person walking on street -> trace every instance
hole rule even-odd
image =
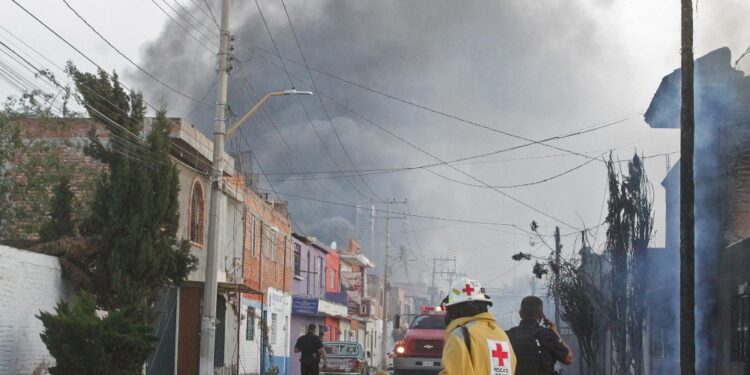
[[[301,353],[300,361],[301,363],[301,375],[319,375],[319,364],[322,357],[323,363],[323,367],[327,367],[327,357],[320,337],[315,334],[316,328],[316,324],[309,324],[305,335],[299,337],[294,347],[294,353]]]
[[[515,375],[516,358],[507,335],[495,320],[493,315],[488,312],[488,307],[493,305],[478,281],[463,277],[452,284],[448,295],[443,302],[446,309],[446,329],[442,360],[443,369],[440,375]]]
[[[543,302],[539,297],[529,296],[522,299],[520,313],[521,321],[518,326],[506,331],[517,356],[517,375],[548,375],[557,374],[554,368],[557,361],[570,366],[573,362],[573,352],[559,334],[558,327],[543,315]],[[542,322],[546,327],[540,326]]]

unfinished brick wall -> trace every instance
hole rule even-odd
[[[88,134],[93,127],[97,136],[104,141],[110,136],[104,126],[88,119],[49,119],[29,118],[18,120],[25,149],[19,153],[14,161],[14,177],[18,191],[11,195],[17,214],[8,230],[9,236],[21,239],[36,239],[41,225],[47,218],[48,201],[52,196],[52,189],[62,175],[69,176],[71,190],[76,198],[74,208],[74,220],[79,221],[88,215],[89,205],[93,196],[98,176],[107,169],[105,165],[85,155],[83,149],[89,142]]]
[[[291,230],[291,222],[285,214],[285,206],[280,210],[264,199],[248,189],[245,196],[245,203],[247,208],[245,224],[244,279],[247,286],[256,290],[266,292],[269,287],[288,293],[291,291],[291,282],[293,274],[293,262]],[[245,298],[259,300],[261,296],[253,295],[244,295]],[[264,247],[270,244],[268,251],[264,253]]]

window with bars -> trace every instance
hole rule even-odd
[[[301,245],[295,242],[294,247],[294,275],[297,276],[301,276]]]
[[[750,363],[750,294],[741,294],[733,297],[731,309],[732,320],[731,335],[731,350],[730,359],[733,361]]]
[[[205,217],[204,209],[205,205],[203,187],[199,181],[195,181],[191,193],[191,199],[189,217],[188,236],[190,241],[199,245],[204,245],[204,215]]]
[[[255,313],[255,307],[247,307],[247,316],[246,337],[246,341],[254,341],[255,331],[256,320]]]

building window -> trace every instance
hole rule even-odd
[[[263,225],[262,228],[262,233],[261,237],[262,241],[261,245],[262,253],[264,257],[269,258],[270,256],[270,246],[271,244],[270,239],[271,233],[270,229],[267,225]]]
[[[255,307],[247,307],[247,318],[246,337],[246,341],[254,341],[256,320],[255,315]]]
[[[251,228],[250,243],[250,253],[252,257],[256,256],[256,232],[257,234],[256,221],[257,221],[255,217],[253,217],[252,220]]]
[[[297,276],[301,276],[301,245],[295,242],[294,247],[294,275]]]
[[[278,318],[277,313],[272,313],[271,317],[270,338],[270,343],[272,344],[276,344],[277,342],[277,324]]]
[[[336,274],[336,270],[332,268],[331,267],[329,274],[329,284],[328,289],[331,290],[335,290],[336,284],[335,286]]]
[[[271,241],[272,259],[274,262],[277,261],[278,249],[278,234],[274,232],[271,236]]]
[[[750,294],[742,294],[733,296],[731,314],[732,312],[731,343],[731,360],[741,362],[750,362]]]
[[[325,283],[325,271],[324,260],[321,256],[319,259],[319,281],[321,290],[325,289],[324,281]]]
[[[199,245],[204,245],[204,212],[205,204],[203,187],[200,182],[196,180],[193,185],[191,192],[188,232],[188,240]]]

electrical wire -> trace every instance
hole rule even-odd
[[[201,46],[210,53],[214,54],[214,50],[208,47],[204,42],[200,40],[196,37],[186,28],[164,9],[154,0],[151,0],[151,2],[173,21],[178,27],[184,31],[187,35]],[[212,44],[218,49],[218,47],[214,41],[208,41]]]
[[[456,167],[432,153],[424,149],[396,134],[384,127],[336,100],[323,94],[321,91],[317,94],[322,96],[371,125],[379,129],[392,137],[434,159],[441,164],[443,164],[471,179],[485,186],[499,194],[529,209],[566,226],[577,231],[580,229],[562,220],[527,203],[497,188],[492,187],[491,185]],[[595,159],[595,158],[585,155],[589,159]],[[609,123],[602,126],[611,126]],[[531,143],[539,143],[537,140]]]
[[[318,100],[339,144],[343,151],[347,159],[363,184],[374,196],[380,200],[384,199],[376,193],[359,172],[356,167],[349,152],[342,141],[338,132],[324,103],[321,95],[317,95]],[[295,30],[284,0],[281,0],[282,5],[291,30],[297,46],[313,86],[314,92],[319,92],[319,90],[306,58]]]
[[[291,86],[294,87],[294,82],[291,75],[286,66],[277,45],[261,8],[259,4],[258,0],[254,0],[262,21],[267,32],[267,34],[282,65],[282,69],[286,74],[288,80]],[[301,106],[309,123],[329,158],[332,162],[337,170],[341,170],[342,168],[336,160],[326,144],[323,138],[318,131],[307,109],[301,99],[302,98],[297,97],[299,105]],[[348,183],[357,193],[363,197],[368,198],[360,189],[347,178],[345,179]]]
[[[215,17],[211,8],[207,0],[203,0],[204,4],[205,4],[207,9],[210,14],[211,19],[213,20],[219,30],[221,28]],[[191,1],[192,3],[192,0]]]
[[[219,35],[212,32],[212,36],[209,36],[204,33],[203,30],[194,25],[191,21],[184,16],[177,10],[169,4],[166,0],[161,0],[175,15],[186,23],[190,28],[195,30],[206,40],[213,42],[213,37],[219,40]]]
[[[187,99],[198,102],[203,102],[169,85],[145,69],[134,61],[113,44],[106,38],[83,17],[79,14],[77,10],[73,8],[67,0],[62,0],[69,9],[92,31],[110,47],[122,57],[135,67],[154,81],[173,92]]]
[[[31,17],[75,51],[85,59],[98,68],[100,72],[111,78],[111,76],[103,68],[87,55],[66,39],[31,12],[20,4],[15,0],[10,0],[15,4]],[[144,103],[151,108],[156,111],[160,110],[159,109],[150,104],[148,101],[144,100]],[[122,87],[129,91],[134,91],[127,86],[121,82]]]
[[[218,30],[214,30],[210,27],[205,25],[200,19],[193,15],[191,11],[184,6],[177,0],[173,0],[174,3],[185,13],[197,22],[210,33],[211,33],[212,37],[219,39],[219,37]],[[203,9],[199,7],[196,8],[201,11],[205,14],[205,11],[201,10]]]
[[[452,114],[393,95],[381,90],[374,89],[353,81],[310,67],[311,70],[323,75],[376,94],[440,116],[455,120],[459,122],[514,138],[523,140],[535,145],[539,145],[587,158],[591,157],[578,152],[547,144],[545,140],[535,140],[522,136],[514,134],[504,130],[495,128],[481,123],[463,118],[457,115]],[[275,56],[299,66],[305,67],[305,64],[276,55]],[[274,55],[272,52],[260,47],[253,47],[269,54]],[[630,118],[643,115],[643,113],[638,113],[629,117]]]
[[[427,215],[415,214],[408,214],[407,216],[416,218],[459,223],[483,225],[507,227],[515,229],[528,234],[528,231],[515,224],[504,223],[472,220],[465,219],[451,218]],[[348,203],[331,201],[285,192],[276,191],[275,193],[285,196],[326,204],[352,208],[356,208],[358,206]],[[399,212],[379,209],[375,209],[377,212],[389,214],[404,214]],[[264,189],[258,188],[261,190],[266,190]]]
[[[418,169],[421,169],[450,164],[457,164],[467,161],[516,150],[537,144],[537,142],[530,142],[518,145],[455,159],[443,162],[436,162],[418,166],[394,168],[362,169],[359,172],[380,172],[372,174],[388,173]],[[623,123],[634,117],[627,117],[601,124],[546,138],[538,142],[544,142],[563,139],[585,134]],[[343,105],[331,97],[319,91],[318,95],[343,107]],[[258,56],[264,61],[281,70],[281,68],[272,62],[268,61],[265,57],[259,54]],[[310,83],[292,74],[294,78],[310,87]],[[598,160],[598,158],[586,155],[589,160]],[[352,173],[355,171],[347,171],[344,173]],[[349,113],[355,111],[348,109]]]

